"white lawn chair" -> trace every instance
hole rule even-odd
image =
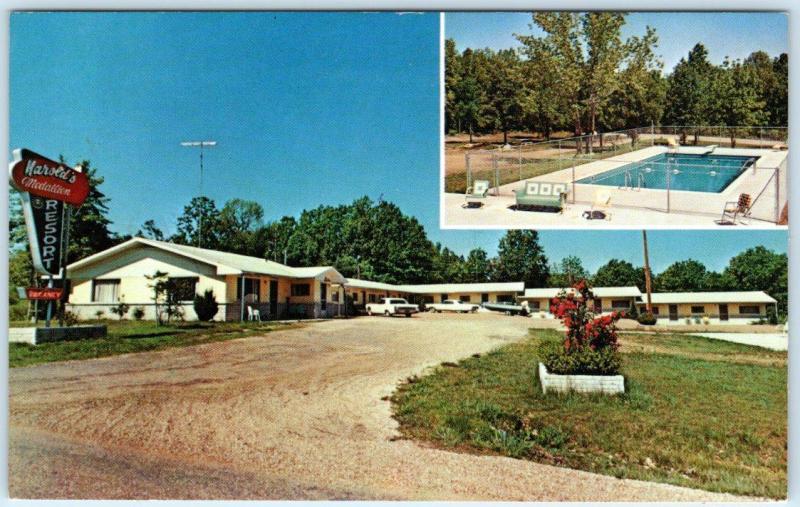
[[[590,219],[595,219],[595,212],[599,212],[603,214],[605,220],[611,220],[611,194],[607,189],[596,190],[594,200],[591,205],[590,210],[586,213],[590,216],[586,217]],[[584,216],[586,216],[585,212]]]
[[[473,185],[467,188],[465,195],[465,202],[462,207],[472,207],[476,204],[481,207],[482,201],[486,198],[490,189],[490,182],[487,180],[476,180]]]

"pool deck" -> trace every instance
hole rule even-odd
[[[715,227],[726,202],[737,201],[740,194],[747,193],[754,198],[764,191],[754,206],[752,217],[731,227],[774,228],[775,224],[771,222],[775,215],[775,184],[765,187],[775,173],[772,168],[780,166],[787,159],[787,150],[717,148],[713,154],[759,157],[754,169],[746,169],[720,193],[681,191],[659,189],[628,189],[611,186],[571,183],[573,179],[577,180],[609,171],[663,153],[675,151],[663,146],[654,146],[606,159],[587,163],[533,178],[529,181],[560,182],[569,183],[570,193],[563,213],[528,211],[517,211],[513,209],[515,203],[514,190],[522,187],[524,182],[516,182],[499,186],[497,195],[489,195],[481,208],[463,209],[464,198],[463,194],[449,193],[443,194],[443,213],[442,226],[448,228],[516,228],[549,227],[604,228],[667,226],[685,226],[702,228]],[[582,216],[601,191],[611,196],[609,220],[587,220]],[[707,152],[707,147],[680,147],[678,154],[701,154]],[[785,174],[780,180],[780,185],[785,185]],[[788,195],[784,187],[780,191],[782,196]]]

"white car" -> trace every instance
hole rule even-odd
[[[387,316],[400,315],[404,315],[407,317],[411,317],[411,315],[419,311],[417,305],[408,303],[405,299],[399,298],[381,298],[378,303],[370,303],[366,305],[366,311],[368,315],[383,315]]]
[[[426,304],[428,310],[436,313],[443,312],[449,312],[468,313],[477,311],[480,306],[476,304],[462,302],[458,300],[447,299],[439,303]]]

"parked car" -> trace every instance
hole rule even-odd
[[[387,316],[400,315],[404,315],[407,317],[411,317],[411,315],[418,312],[418,307],[416,305],[408,303],[405,299],[399,298],[382,298],[376,303],[368,303],[366,306],[366,311],[368,315],[383,315]]]
[[[517,315],[522,314],[524,308],[524,314],[528,314],[528,307],[525,301],[520,305],[504,302],[498,302],[496,303],[483,303],[483,308],[491,311],[504,313],[507,315]]]
[[[474,312],[479,309],[480,305],[470,303],[466,303],[456,300],[449,299],[443,301],[440,303],[431,303],[427,304],[427,308],[431,311],[436,313],[443,312],[454,312],[463,313]]]

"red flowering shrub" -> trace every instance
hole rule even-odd
[[[619,312],[597,316],[590,308],[589,301],[593,299],[593,295],[586,281],[581,281],[573,287],[574,291],[563,291],[551,301],[551,313],[561,320],[566,328],[565,338],[561,349],[548,348],[543,361],[550,371],[556,373],[571,373],[614,374],[619,367],[617,332],[615,324],[625,313]],[[597,366],[600,362],[604,366]],[[562,371],[566,369],[573,371]]]

